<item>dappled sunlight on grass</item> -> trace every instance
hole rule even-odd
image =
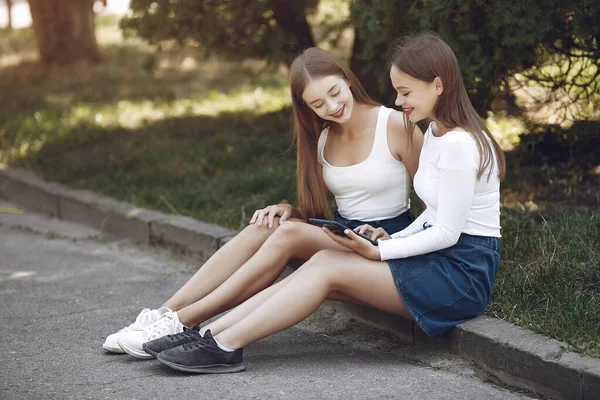
[[[231,94],[226,94],[216,91],[210,91],[194,98],[165,101],[139,100],[141,101],[124,100],[111,104],[80,103],[65,106],[72,101],[69,95],[54,95],[46,98],[47,103],[54,106],[26,116],[21,120],[18,127],[14,125],[17,130],[12,148],[0,150],[0,162],[11,162],[18,158],[26,157],[32,153],[39,151],[48,140],[53,140],[74,132],[79,132],[83,129],[97,128],[117,128],[138,129],[160,120],[179,117],[208,116],[218,116],[224,113],[248,113],[259,115],[280,110],[289,105],[289,95],[287,87],[269,89],[247,87]]]
[[[99,17],[96,18],[96,35],[99,46],[106,46],[104,45],[123,43],[123,35],[117,24],[117,17],[113,15],[109,15],[111,16]],[[138,45],[143,46],[151,47],[140,40]]]
[[[29,152],[26,157],[16,158],[12,165],[32,169],[47,179],[65,183],[77,188],[90,190],[133,203],[139,206],[187,215],[206,221],[237,228],[247,225],[247,211],[283,200],[293,202],[295,198],[295,160],[291,134],[291,113],[289,109],[257,116],[251,113],[224,113],[219,116],[198,116],[166,119],[138,129],[112,128],[78,125],[62,136],[49,139],[35,152]]]
[[[24,28],[20,29],[16,29],[10,32],[5,30],[1,31],[0,38],[0,68],[17,65],[23,62],[25,62],[37,60],[37,49],[34,34],[32,28]]]
[[[35,49],[31,44],[32,30],[25,30],[0,39],[0,47],[5,51],[0,59],[0,92],[12,94],[0,97],[0,162],[9,163],[32,156],[48,144],[65,139],[68,135],[84,136],[92,129],[136,129],[143,135],[145,129],[163,120],[204,116],[216,117],[230,113],[257,116],[281,110],[291,104],[286,69],[255,60],[233,63],[215,59],[202,60],[195,49],[182,49],[172,44],[165,44],[158,53],[155,48],[135,38],[123,40],[115,19],[105,18],[98,24],[98,39],[106,62],[95,65],[80,63],[59,68],[53,67],[46,68],[36,63],[9,65]]]
[[[179,98],[175,100],[162,102],[149,100],[137,101],[123,100],[114,105],[101,106],[95,110],[88,108],[88,119],[94,120],[97,125],[105,127],[119,126],[129,128],[138,128],[154,121],[176,117],[205,116],[218,116],[223,113],[250,112],[257,115],[280,110],[290,104],[287,86],[277,89],[268,89],[247,87],[241,89],[235,93],[226,94],[213,90],[193,98],[183,99]]]

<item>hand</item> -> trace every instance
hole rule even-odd
[[[372,244],[348,228],[344,233],[348,236],[347,237],[336,235],[324,226],[323,229],[330,238],[339,244],[369,259],[378,261],[382,260],[380,254],[378,247]]]
[[[392,237],[382,228],[375,228],[367,224],[364,224],[354,229],[354,231],[369,236],[373,240],[386,240]]]
[[[267,218],[268,227],[272,228],[274,217],[280,215],[279,224],[283,223],[292,215],[293,207],[289,204],[279,204],[277,205],[271,205],[259,210],[255,211],[252,218],[249,222],[249,224],[257,223],[258,226],[261,226],[264,221],[265,215]]]

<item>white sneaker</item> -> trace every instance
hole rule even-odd
[[[143,343],[171,334],[175,334],[183,332],[183,326],[179,320],[177,313],[172,311],[168,311],[157,321],[141,330],[126,332],[119,338],[118,343],[122,350],[134,357],[140,359],[150,359],[155,357],[143,351]]]
[[[157,310],[143,309],[137,317],[134,323],[107,337],[102,347],[107,351],[113,353],[124,354],[125,352],[121,348],[118,343],[119,340],[122,335],[128,332],[140,330],[159,320],[164,313],[171,311],[171,310],[165,307],[163,307]]]

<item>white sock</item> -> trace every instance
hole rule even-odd
[[[228,352],[232,352],[235,350],[230,349],[226,347],[225,347],[219,343],[215,337],[212,338],[216,341],[215,342],[221,350]]]

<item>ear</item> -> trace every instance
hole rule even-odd
[[[443,85],[441,78],[437,77],[435,78],[434,79],[435,89],[436,93],[438,96],[442,94],[444,90]]]

